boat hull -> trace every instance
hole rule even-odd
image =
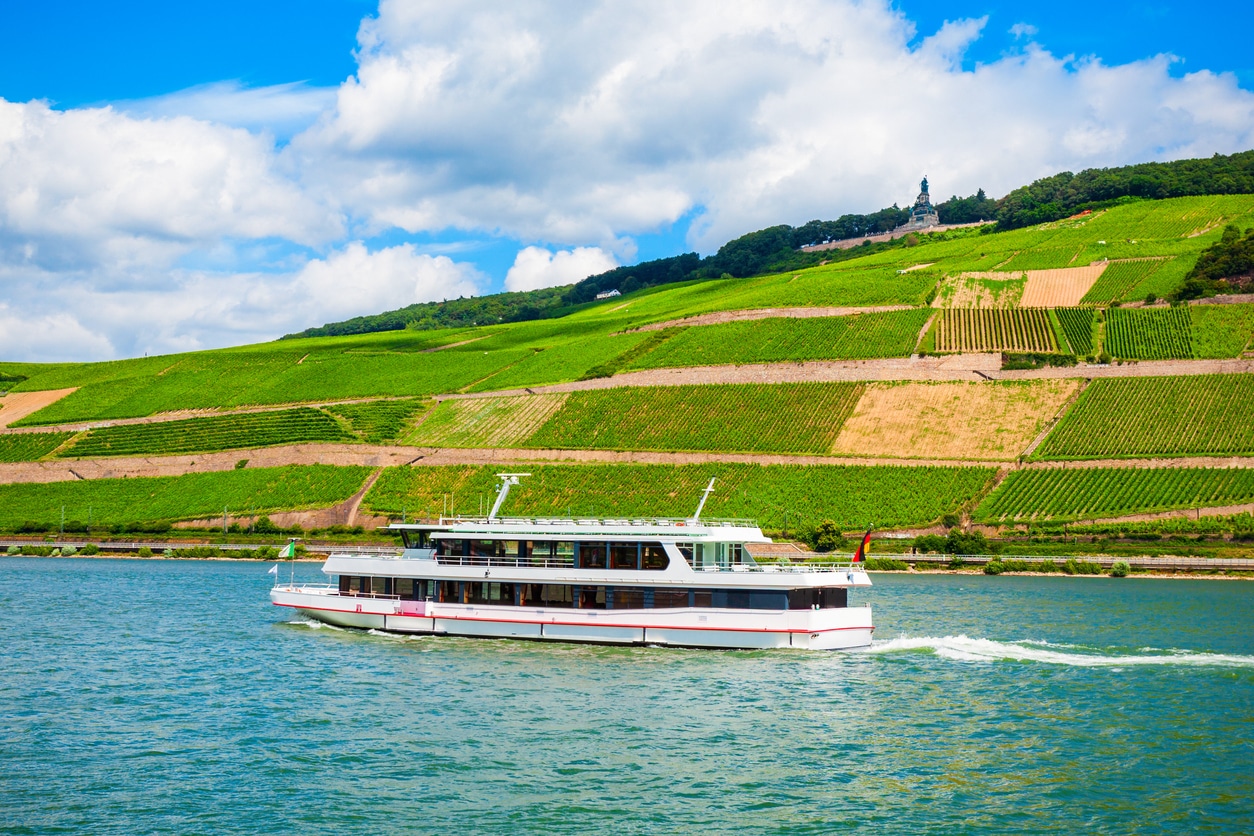
[[[339,595],[325,590],[305,591],[300,588],[277,587],[271,591],[272,602],[319,621],[341,627],[378,630],[393,633],[629,645],[651,645],[731,649],[798,648],[820,650],[851,649],[870,645],[873,631],[871,608],[859,607],[791,611],[698,609],[694,608],[627,610],[568,609],[451,604]]]

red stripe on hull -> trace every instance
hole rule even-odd
[[[347,615],[365,615],[430,619],[437,620],[458,620],[489,623],[619,628],[628,629],[652,629],[750,633],[815,634],[851,630],[875,630],[874,625],[814,629],[768,628],[731,628],[699,626],[628,624],[587,621],[581,622],[472,617],[455,615],[416,615],[400,613],[380,613],[280,603],[274,605],[304,610],[341,613]]]

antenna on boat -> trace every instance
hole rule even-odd
[[[710,493],[714,491],[714,484],[717,477],[712,477],[706,489],[702,492],[702,496],[691,520],[694,524],[698,522],[701,513]]]
[[[491,521],[495,519],[496,515],[509,493],[512,486],[519,484],[520,477],[529,477],[531,473],[500,473],[496,475],[502,480],[497,497],[488,516],[488,520]]]

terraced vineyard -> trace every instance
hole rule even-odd
[[[542,394],[445,400],[406,439],[406,443],[418,446],[476,448],[521,446],[566,402],[567,394]]]
[[[511,493],[503,512],[507,515],[586,516],[611,514],[616,517],[690,516],[711,476],[718,479],[703,512],[703,518],[753,518],[770,530],[800,531],[828,518],[847,531],[873,525],[884,528],[924,525],[973,502],[989,485],[995,472],[991,468],[877,467],[712,464],[708,465],[548,465],[528,467],[533,475]],[[495,493],[497,466],[479,467],[416,467],[387,469],[367,494],[363,505],[378,514],[440,515],[451,495],[455,511],[475,514]]]
[[[633,369],[836,359],[862,359],[909,356],[932,310],[920,308],[907,310],[846,316],[798,319],[772,318],[687,328],[628,366]]]
[[[984,309],[945,309],[938,317],[934,326],[935,349],[940,352],[976,352],[999,351],[1050,353],[1058,351],[1058,347],[1048,313],[1045,309],[1014,309],[1006,310]]]
[[[1093,351],[1092,331],[1095,313],[1092,309],[1082,308],[1058,308],[1055,312],[1062,326],[1071,353],[1082,357],[1091,355]]]
[[[1015,471],[977,508],[974,516],[977,521],[991,523],[1031,519],[1064,521],[1108,517],[1182,509],[1254,503],[1254,469],[1181,468],[1177,469],[1093,468],[1089,469],[1040,469]]]
[[[1074,406],[1037,449],[1033,457],[1045,459],[1117,458],[1121,457],[1254,454],[1254,377],[1247,375],[1214,375],[1185,377],[1096,379],[1081,395]]]
[[[355,437],[347,433],[336,420],[324,412],[309,407],[288,410],[205,417],[155,423],[112,426],[93,430],[58,455],[66,457],[131,456],[206,452],[308,442],[356,441]]]
[[[47,455],[71,438],[75,434],[67,432],[63,433],[20,433],[0,435],[0,463],[35,461]]]
[[[1192,357],[1191,320],[1188,306],[1165,308],[1148,308],[1140,309],[1112,308],[1107,313],[1105,350],[1114,357],[1132,359],[1186,359]]]
[[[799,384],[642,387],[573,392],[562,408],[529,439],[528,446],[547,448],[633,450],[764,452],[827,454],[844,421],[855,407],[864,386],[850,383],[805,383]]]
[[[1040,270],[1064,268],[1074,266],[1073,262],[1080,250],[1079,244],[1063,248],[1052,248],[1046,247],[1019,253],[997,268],[1009,272],[1024,270]]]
[[[347,420],[352,428],[366,443],[380,443],[395,440],[401,436],[416,414],[426,408],[427,402],[421,399],[398,399],[359,403],[330,405],[325,410]]]
[[[1140,259],[1127,261],[1117,261],[1108,265],[1094,285],[1082,299],[1082,304],[1103,305],[1120,300],[1127,300],[1135,287],[1146,280],[1164,264],[1162,259]]]
[[[346,500],[360,489],[371,468],[313,465],[238,470],[171,477],[108,479],[37,484],[0,484],[0,530],[12,531],[26,522],[59,526],[63,506],[68,530],[79,530],[89,522],[96,526],[121,526],[222,516],[224,507],[233,515],[330,506]]]
[[[284,342],[247,351],[235,350],[159,358],[166,368],[143,361],[124,361],[118,364],[96,364],[110,369],[57,369],[21,384],[26,389],[49,389],[80,385],[81,389],[17,423],[23,427],[115,418],[141,417],[167,411],[432,394],[451,391],[468,385],[532,353],[528,348],[506,348],[489,352],[473,350],[473,345],[434,352],[385,350],[389,344],[376,334],[358,338],[300,341],[318,344],[316,350],[292,349]],[[350,350],[354,345],[372,347],[378,350]],[[419,338],[412,338],[416,346],[425,345]]]

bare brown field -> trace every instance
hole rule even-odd
[[[1019,304],[1023,307],[1072,307],[1077,306],[1107,267],[1109,262],[1103,262],[1082,267],[1027,271],[1028,279]]]
[[[968,309],[973,308],[1013,308],[1019,305],[1025,283],[1024,272],[963,272],[957,278],[950,277],[945,280],[932,304],[936,308]]]
[[[1030,383],[933,383],[869,384],[852,415],[843,426],[833,446],[832,455],[902,458],[1015,461],[1080,384],[1075,380],[1049,380]]]
[[[420,446],[478,447],[491,448],[522,444],[564,404],[569,394],[548,394],[503,396],[469,399],[446,399],[406,438],[405,443]]]
[[[76,391],[77,387],[65,389],[10,393],[0,398],[0,427],[4,427],[50,405],[60,399]]]

